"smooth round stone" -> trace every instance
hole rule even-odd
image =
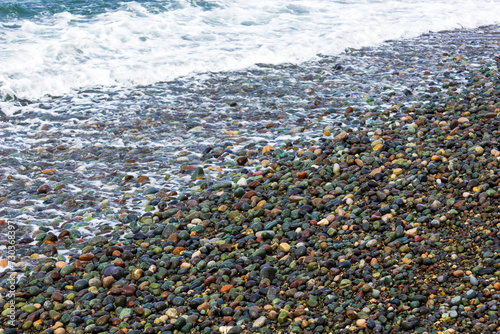
[[[433,220],[429,223],[431,227],[436,228],[440,226],[440,224],[441,224],[439,220],[435,219]]]
[[[75,272],[76,270],[76,269],[72,264],[68,264],[61,269],[60,274],[63,276],[71,275],[70,274]]]
[[[3,333],[6,334],[17,334],[18,332],[16,328],[6,328],[8,329],[4,329]]]
[[[263,267],[260,272],[260,276],[261,280],[264,279],[268,279],[271,281],[274,279],[277,272],[277,269],[274,267]]]
[[[352,264],[350,261],[346,260],[345,261],[341,261],[338,265],[339,270],[340,269],[343,269],[350,268]]]
[[[367,324],[367,320],[365,319],[357,319],[356,321],[356,325],[359,327],[365,327]]]
[[[102,279],[102,286],[105,288],[109,287],[110,285],[114,283],[115,280],[113,276],[107,276]]]
[[[175,323],[175,327],[176,329],[180,329],[185,325],[186,325],[187,322],[185,318],[184,317],[180,317],[176,319]]]
[[[185,304],[185,299],[181,297],[178,296],[174,298],[172,302],[173,304],[173,305],[177,306],[181,306]]]
[[[159,192],[159,189],[155,187],[151,187],[144,190],[143,194],[144,193],[146,195],[151,194],[155,194]]]
[[[479,283],[476,277],[472,276],[471,275],[470,280],[471,285],[476,286],[479,284]]]
[[[180,232],[179,235],[178,235],[181,240],[189,240],[190,236],[190,234],[186,231],[184,230]]]
[[[102,275],[106,277],[107,276],[112,276],[114,279],[119,280],[125,276],[125,272],[123,268],[121,267],[115,266],[111,266],[106,268],[102,271]]]
[[[368,318],[366,322],[366,324],[369,329],[373,329],[374,328],[376,324],[374,320],[372,318]]]
[[[460,304],[461,300],[461,296],[455,296],[457,297],[453,297],[451,300],[451,305],[456,305]]]
[[[413,329],[418,326],[418,321],[417,319],[413,319],[409,321],[404,321],[401,323],[401,327],[405,330],[409,330]]]
[[[249,315],[251,319],[256,319],[260,316],[260,312],[258,308],[259,307],[251,307],[248,312],[249,312]]]
[[[290,250],[291,246],[287,243],[281,243],[279,246],[282,251],[287,252]]]
[[[108,315],[104,315],[100,317],[96,320],[96,325],[99,326],[103,326],[108,323],[108,322],[110,318],[110,316]]]
[[[166,309],[167,307],[166,303],[164,301],[160,301],[154,304],[154,306],[155,310],[160,311],[162,311]]]
[[[89,282],[87,280],[83,279],[76,281],[73,286],[73,290],[77,292],[87,288],[89,287]]]
[[[241,197],[245,194],[245,190],[242,188],[240,187],[234,190],[234,195],[237,197]],[[239,184],[239,181],[238,182]]]
[[[267,319],[265,318],[267,317],[262,316],[260,317],[254,321],[253,326],[253,327],[258,328],[259,328],[263,327]]]
[[[312,295],[307,302],[306,305],[312,308],[317,307],[319,303],[318,302],[317,298],[313,298]]]
[[[387,214],[391,212],[391,208],[388,206],[386,206],[379,209],[379,210],[382,215],[383,215]]]
[[[333,172],[335,173],[339,173],[341,169],[339,164],[337,163],[335,163],[333,167]]]
[[[188,304],[190,308],[194,309],[198,307],[200,305],[204,303],[205,301],[204,299],[200,297],[197,297],[190,300]]]
[[[33,286],[29,288],[28,291],[32,296],[36,296],[37,295],[41,292],[40,288],[36,287],[37,286]]]
[[[409,299],[412,301],[417,301],[421,304],[425,304],[428,298],[428,297],[424,295],[419,295],[418,293],[417,295],[411,296]]]
[[[226,333],[231,334],[238,334],[242,333],[243,330],[241,326],[235,326],[233,327]]]
[[[88,241],[88,245],[93,246],[95,246],[101,243],[105,244],[106,242],[107,244],[108,240],[106,237],[102,236],[95,236]]]
[[[270,231],[263,231],[262,233],[262,237],[264,240],[268,240],[273,239],[275,235],[274,232]]]
[[[351,280],[347,279],[342,279],[339,286],[341,290],[342,289],[343,289],[348,287],[352,285],[352,284]]]
[[[410,251],[410,250],[409,246],[405,245],[401,247],[400,248],[400,252],[403,253],[409,253]]]
[[[33,322],[31,321],[25,321],[27,322],[23,323],[22,328],[23,330],[27,330],[31,328],[33,324]]]
[[[294,300],[295,299],[299,299],[305,296],[305,293],[301,291],[299,291],[297,292],[293,295]]]
[[[48,300],[43,303],[43,308],[48,311],[52,310],[54,306],[54,303],[51,301]],[[63,299],[62,294],[61,296],[61,302]]]
[[[33,305],[27,305],[23,307],[22,310],[27,313],[30,314],[36,311],[37,310],[35,306]]]
[[[133,314],[133,309],[128,308],[124,308],[124,310],[123,308],[119,315],[119,318],[122,319],[127,316],[129,316]]]
[[[234,312],[234,310],[230,307],[224,307],[226,308],[222,309],[222,315],[225,316],[232,316]]]
[[[141,268],[137,268],[133,270],[131,274],[131,279],[135,280],[139,280],[142,276],[143,274],[143,270]]]
[[[163,230],[162,234],[162,238],[168,239],[170,236],[176,232],[177,232],[177,228],[175,225],[171,224],[167,224]]]
[[[467,291],[464,295],[464,297],[468,299],[472,299],[477,297],[477,292],[475,290],[471,289]]]
[[[267,292],[266,296],[268,300],[272,300],[276,299],[277,296],[279,292],[279,290],[278,288],[270,287]]]
[[[252,302],[253,303],[259,300],[260,298],[261,300],[261,295],[257,293],[253,293],[255,294],[250,295],[249,299],[251,303]]]
[[[403,226],[399,225],[399,227],[398,225],[395,231],[395,237],[398,238],[402,238],[404,235],[404,230]]]
[[[437,232],[436,234],[432,234],[430,238],[429,237],[429,241],[433,242],[434,243],[438,242],[440,240],[440,236]]]
[[[278,317],[278,321],[279,323],[283,323],[287,321],[288,315],[288,313],[284,311],[283,311],[279,313]]]
[[[172,319],[173,318],[177,318],[179,315],[176,309],[174,308],[169,308],[165,313],[168,317]]]
[[[89,285],[90,287],[94,287],[98,288],[101,287],[101,280],[99,278],[95,277],[89,280]]]
[[[371,292],[373,288],[368,284],[364,284],[362,287],[362,291],[366,293]]]
[[[377,245],[378,241],[376,239],[372,239],[370,240],[366,243],[366,247],[368,248],[375,247]]]
[[[301,257],[307,254],[307,248],[304,246],[300,246],[294,251],[294,255],[297,257]]]
[[[420,306],[420,302],[416,301],[412,301],[411,303],[410,301],[410,306],[412,309],[417,308]]]
[[[189,315],[186,320],[187,322],[188,323],[193,324],[193,325],[197,323],[199,318],[197,315]]]
[[[257,257],[265,258],[267,253],[265,249],[263,248],[258,248],[252,255],[252,257]],[[207,266],[210,270],[210,264],[214,261],[210,261]],[[214,264],[213,266],[215,266]]]

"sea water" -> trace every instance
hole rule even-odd
[[[256,64],[298,63],[314,59],[320,55],[333,55],[350,48],[376,45],[386,40],[413,37],[427,32],[494,24],[500,22],[500,1],[488,0],[352,0],[348,1],[292,0],[177,0],[159,1],[35,0],[0,0],[0,106],[6,114],[12,113],[15,99],[35,101],[43,97],[70,95],[87,87],[113,87],[123,89],[165,81],[194,74],[250,68]]]

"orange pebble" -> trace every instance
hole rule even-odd
[[[308,176],[307,172],[301,172],[297,173],[297,178],[300,179],[304,179],[308,177]]]
[[[220,291],[223,293],[227,292],[233,288],[233,285],[226,285],[222,287]]]
[[[94,257],[94,254],[90,253],[85,253],[87,254],[83,254],[79,256],[79,260],[84,261],[92,261]]]
[[[112,252],[112,256],[120,257],[121,256],[121,252],[117,250],[115,250]]]
[[[118,259],[114,261],[114,265],[120,267],[125,267],[125,264],[123,260]]]
[[[83,269],[83,266],[80,260],[78,259],[76,259],[73,264],[76,269]]]
[[[176,247],[172,252],[172,254],[177,255],[179,255],[182,250],[183,252],[184,248],[185,247]]]
[[[55,266],[58,268],[61,268],[67,265],[67,263],[63,261],[60,261],[56,262]]]

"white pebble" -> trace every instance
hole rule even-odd
[[[247,183],[246,179],[242,177],[243,178],[241,178],[238,180],[237,185],[242,186],[246,186],[247,184]]]
[[[340,171],[340,165],[337,163],[335,163],[333,167],[334,174],[335,173],[341,172]]]

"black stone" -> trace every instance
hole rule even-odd
[[[419,322],[419,320],[415,318],[413,318],[407,321],[403,321],[401,324],[402,328],[405,330],[409,330],[413,329],[418,326]]]
[[[271,281],[275,278],[277,271],[278,270],[274,267],[265,267],[260,270],[260,278],[263,279],[268,279]]]
[[[102,272],[102,274],[104,277],[111,276],[116,280],[120,280],[121,278],[125,277],[125,272],[123,268],[122,267],[114,266],[108,266],[110,267],[105,267]]]
[[[241,326],[235,326],[231,328],[228,332],[228,334],[238,334],[242,333],[243,330],[242,330]]]
[[[494,274],[495,270],[494,268],[488,267],[486,268],[484,268],[478,271],[478,275],[490,275]]]
[[[342,261],[338,264],[338,268],[341,269],[343,269],[350,268],[352,264],[350,261],[346,260],[347,261]]]

